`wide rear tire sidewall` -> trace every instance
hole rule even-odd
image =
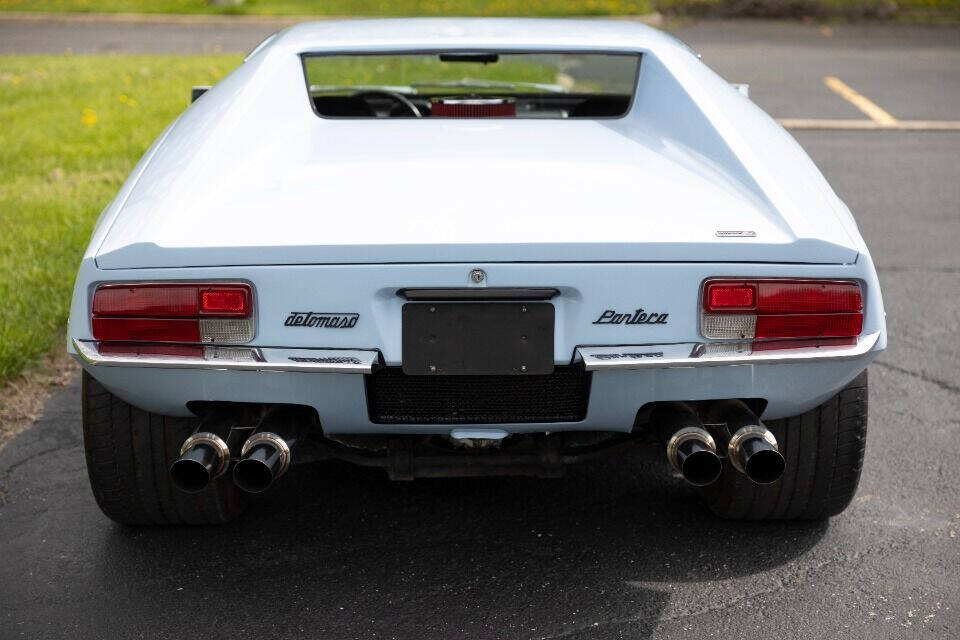
[[[228,473],[224,474],[203,491],[193,494],[184,493],[172,486],[168,472],[170,464],[178,457],[181,444],[199,426],[196,419],[164,416],[143,411],[125,402],[110,392],[85,370],[82,375],[82,414],[84,443],[89,480],[97,504],[106,516],[120,523],[130,525],[163,524],[220,524],[234,519],[245,510],[247,496],[233,484]]]
[[[764,422],[776,438],[785,460],[785,470],[780,480],[768,485],[756,485],[724,460],[724,470],[717,482],[702,489],[702,496],[710,510],[723,518],[755,520],[780,519],[821,519],[839,514],[850,504],[858,486],[866,447],[868,399],[868,377],[866,369],[834,396],[819,406],[798,416]]]

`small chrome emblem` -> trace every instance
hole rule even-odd
[[[475,283],[481,283],[485,281],[486,277],[485,272],[481,269],[473,269],[470,273],[470,280]]]
[[[721,238],[728,237],[747,237],[752,238],[757,236],[756,232],[752,230],[716,230],[716,236]]]

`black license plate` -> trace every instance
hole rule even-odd
[[[554,368],[554,305],[547,303],[407,303],[402,308],[402,370],[408,375],[510,375],[551,374]]]

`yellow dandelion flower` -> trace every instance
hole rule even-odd
[[[129,97],[125,94],[120,94],[118,98],[119,102],[124,103],[128,103],[129,99]]]
[[[81,121],[85,126],[90,127],[96,124],[97,120],[96,113],[92,109],[88,107],[83,109],[81,116]]]
[[[10,80],[13,85],[19,85],[21,82],[21,77],[18,75],[13,75]]]

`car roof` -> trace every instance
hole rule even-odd
[[[407,19],[336,20],[298,24],[276,35],[264,48],[279,48],[298,53],[342,51],[412,51],[442,48],[516,50],[567,50],[640,51],[666,47],[687,47],[671,36],[639,22],[630,20],[570,19],[441,18],[413,18]]]

